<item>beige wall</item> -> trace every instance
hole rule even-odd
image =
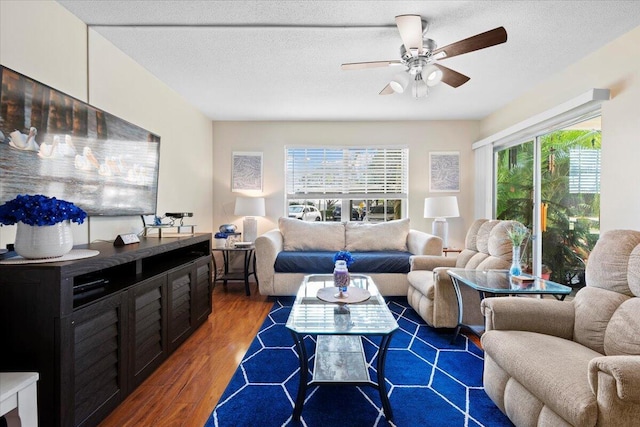
[[[450,246],[462,246],[466,230],[473,220],[473,184],[474,168],[471,144],[478,137],[478,121],[450,121],[428,122],[413,121],[409,122],[214,122],[214,221],[215,227],[225,223],[235,223],[241,229],[242,219],[233,215],[235,197],[241,194],[230,192],[231,162],[232,151],[253,151],[264,152],[264,181],[262,193],[246,193],[252,196],[265,196],[267,217],[259,219],[259,234],[277,226],[277,219],[285,214],[284,185],[284,147],[312,145],[319,146],[348,146],[405,145],[409,147],[409,214],[412,228],[431,232],[431,220],[423,218],[423,199],[428,196],[428,155],[430,151],[459,151],[461,155],[461,193],[437,193],[432,195],[458,195],[462,218],[450,218]]]
[[[543,111],[550,109],[583,93],[592,88],[605,88],[611,90],[611,100],[604,103],[602,107],[601,226],[602,231],[613,229],[631,229],[640,230],[640,199],[632,189],[640,180],[640,169],[637,162],[640,157],[640,121],[637,116],[640,98],[640,26],[550,78],[527,93],[491,115],[481,122],[481,137],[485,137]]]
[[[136,63],[83,23],[56,2],[50,1],[13,1],[1,0],[0,5],[0,63],[19,72],[155,133],[161,136],[161,144],[158,206],[157,213],[162,214],[168,211],[189,211],[194,213],[193,223],[198,225],[197,231],[212,231],[212,134],[211,121]],[[84,243],[98,239],[111,240],[119,233],[138,232],[143,228],[139,217],[94,217],[80,226],[73,226],[75,243]],[[0,248],[14,240],[14,227],[3,227],[0,231]]]

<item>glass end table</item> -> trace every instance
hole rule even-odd
[[[467,325],[463,323],[463,304],[460,286],[465,285],[479,292],[481,300],[488,296],[511,296],[534,295],[551,295],[561,301],[572,292],[572,288],[551,281],[525,274],[515,278],[511,276],[508,270],[477,270],[458,268],[453,268],[446,270],[452,280],[458,307],[458,316],[456,329],[451,342],[455,342],[462,327],[469,329],[479,337],[484,331],[484,325]]]

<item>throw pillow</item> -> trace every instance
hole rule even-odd
[[[281,217],[278,222],[279,228],[283,236],[284,251],[339,251],[344,249],[345,245],[345,230],[344,223],[340,222],[308,222],[297,219],[293,219]]]
[[[400,251],[407,251],[407,239],[410,227],[409,219],[395,220],[377,224],[371,224],[352,222],[346,222],[346,251],[383,251],[387,250]]]

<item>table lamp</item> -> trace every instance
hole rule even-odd
[[[442,197],[435,197],[425,198],[424,207],[424,218],[434,218],[432,225],[432,233],[443,240],[443,248],[448,248],[448,224],[446,218],[451,217],[459,217],[459,212],[458,205],[456,196],[446,196]]]
[[[254,242],[257,237],[257,221],[256,216],[265,216],[265,199],[260,197],[236,197],[234,214],[237,216],[244,216],[242,234],[243,232],[243,241],[248,242]]]

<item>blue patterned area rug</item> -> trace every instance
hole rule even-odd
[[[393,422],[388,422],[384,417],[378,391],[368,386],[333,386],[313,387],[308,390],[300,422],[292,422],[292,413],[299,382],[299,363],[292,338],[285,326],[294,298],[278,298],[268,316],[207,422],[205,427],[256,426],[354,427],[401,426],[491,427],[513,426],[487,396],[482,388],[483,352],[464,336],[459,336],[456,344],[451,344],[452,333],[439,331],[429,327],[408,304],[406,298],[387,298],[387,304],[396,317],[400,327],[393,335],[386,362],[387,389],[393,413]],[[375,380],[377,340],[364,337],[363,341],[371,378]],[[315,345],[315,337],[308,336],[304,339],[309,348]],[[309,366],[313,367],[313,351],[309,351]]]

